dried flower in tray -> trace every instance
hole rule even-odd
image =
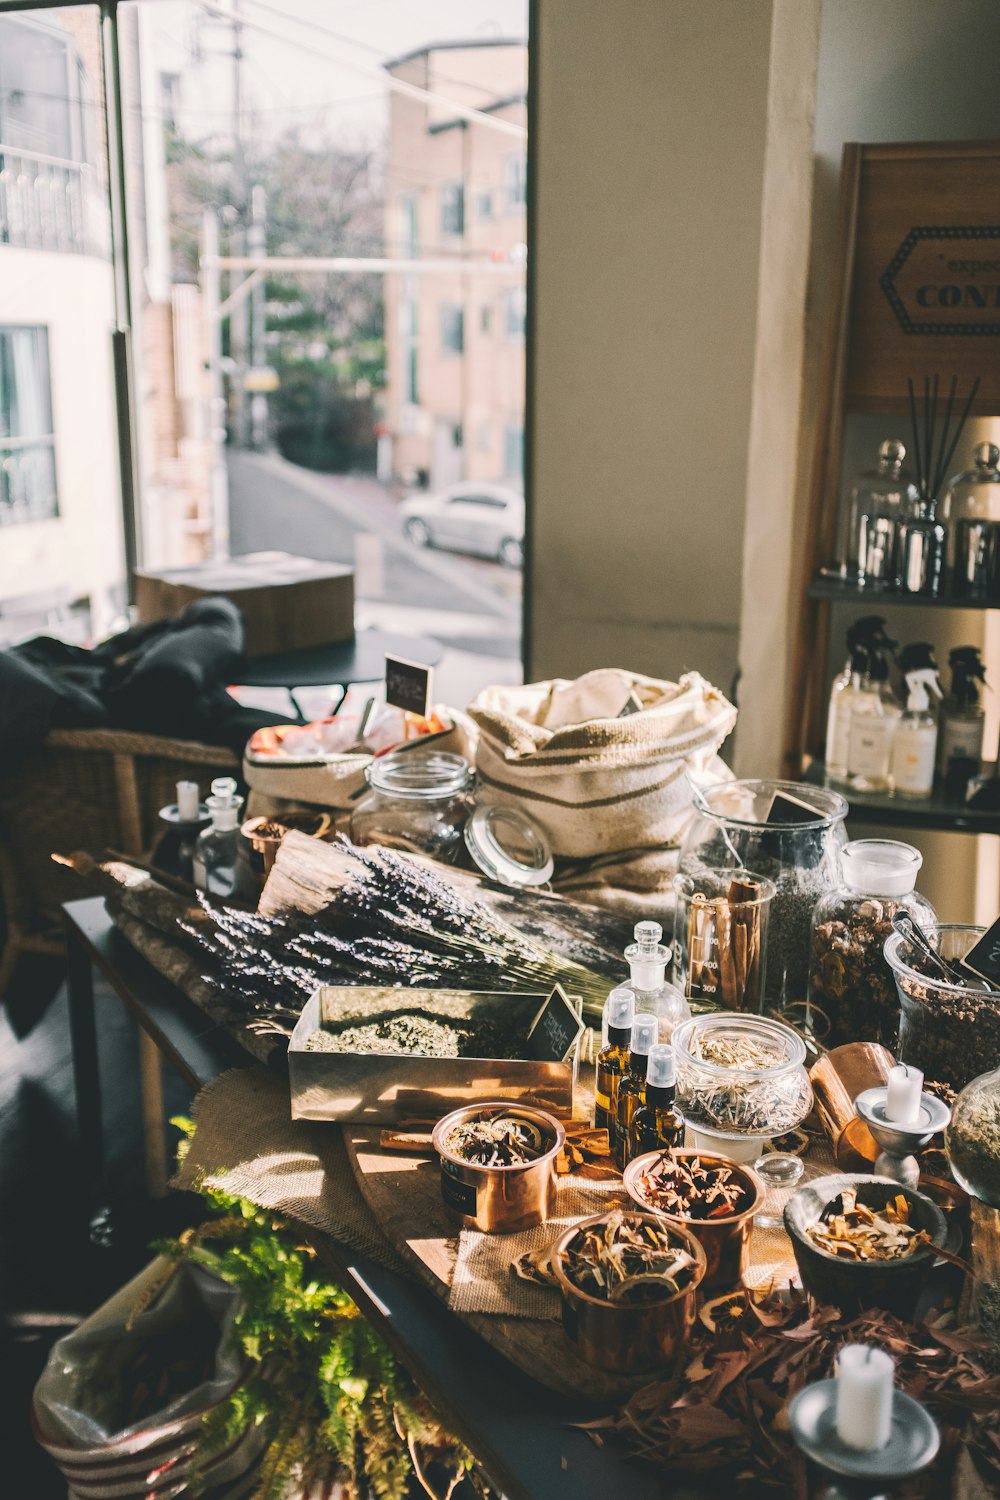
[[[808,1236],[819,1247],[841,1258],[854,1261],[893,1261],[907,1258],[932,1242],[926,1231],[915,1229],[909,1222],[910,1205],[905,1195],[899,1194],[880,1211],[858,1202],[855,1189],[846,1189],[827,1208],[819,1220],[808,1228]]]
[[[541,1130],[532,1121],[511,1115],[497,1114],[476,1119],[455,1127],[444,1142],[446,1149],[461,1160],[482,1166],[503,1167],[523,1165],[534,1160],[545,1151],[546,1143]]]
[[[632,1305],[662,1301],[683,1291],[693,1283],[698,1263],[683,1246],[677,1244],[669,1229],[651,1223],[636,1215],[615,1209],[603,1222],[580,1229],[564,1250],[563,1269],[569,1281],[581,1292],[601,1300]]]
[[[752,1205],[754,1194],[744,1178],[730,1167],[719,1164],[703,1164],[700,1158],[676,1158],[665,1151],[635,1185],[651,1209],[690,1220],[706,1221],[739,1215]]]
[[[433,1057],[484,1057],[523,1058],[526,1054],[525,1040],[513,1030],[488,1017],[472,1023],[413,1009],[402,1009],[374,1020],[337,1027],[330,1026],[314,1032],[307,1038],[306,1050],[356,1054],[396,1054]]]

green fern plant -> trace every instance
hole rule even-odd
[[[358,1500],[407,1500],[416,1482],[435,1500],[448,1500],[465,1476],[483,1498],[491,1494],[469,1451],[449,1435],[413,1380],[362,1314],[347,1292],[321,1275],[315,1251],[301,1243],[292,1226],[250,1203],[201,1186],[214,1217],[155,1248],[169,1263],[168,1276],[183,1260],[200,1264],[240,1289],[244,1303],[235,1328],[248,1362],[248,1377],[230,1398],[206,1417],[198,1451],[202,1465],[252,1424],[263,1426],[267,1441],[254,1500],[285,1500],[325,1481],[340,1480]],[[194,1131],[189,1120],[173,1120],[188,1138]],[[436,1485],[428,1471],[430,1461],[444,1480]],[[163,1281],[148,1293],[147,1303],[162,1289]]]

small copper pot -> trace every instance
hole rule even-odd
[[[593,1296],[577,1288],[566,1276],[563,1261],[567,1246],[581,1229],[606,1223],[607,1212],[582,1221],[564,1231],[551,1250],[550,1265],[561,1293],[563,1327],[583,1358],[609,1372],[627,1374],[670,1369],[686,1356],[696,1315],[696,1297],[706,1271],[705,1253],[688,1226],[669,1225],[672,1238],[683,1246],[696,1263],[692,1282],[687,1288],[660,1301],[634,1305],[616,1304]],[[663,1227],[662,1218],[645,1212],[630,1216]]]
[[[749,1258],[749,1240],[754,1216],[759,1210],[765,1194],[765,1187],[758,1175],[746,1165],[717,1154],[690,1149],[678,1149],[671,1153],[675,1159],[690,1161],[697,1159],[706,1166],[725,1166],[752,1191],[752,1202],[739,1215],[711,1220],[694,1220],[664,1212],[645,1200],[638,1182],[662,1156],[663,1152],[651,1152],[634,1159],[625,1170],[623,1181],[627,1192],[640,1209],[675,1228],[687,1229],[700,1242],[706,1257],[707,1267],[703,1288],[705,1292],[726,1291],[740,1284]]]
[[[442,1196],[446,1204],[466,1223],[488,1233],[510,1233],[537,1227],[554,1213],[556,1185],[555,1161],[565,1142],[565,1129],[553,1116],[535,1108],[500,1100],[461,1107],[440,1120],[433,1131],[432,1143],[440,1158]],[[499,1113],[527,1121],[540,1130],[547,1149],[529,1163],[509,1166],[485,1166],[465,1161],[448,1151],[443,1143],[456,1127]]]

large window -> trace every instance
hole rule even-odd
[[[460,237],[464,234],[465,216],[464,183],[452,181],[444,184],[441,190],[441,227],[443,235],[447,237]]]
[[[47,519],[58,515],[55,466],[55,454],[47,330],[42,327],[0,327],[0,526]]]
[[[464,310],[460,304],[447,303],[441,307],[441,335],[443,352],[461,354],[464,350]]]
[[[514,152],[505,157],[505,187],[507,207],[509,211],[524,210],[527,202],[527,165],[525,152]]]

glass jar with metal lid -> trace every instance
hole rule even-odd
[[[373,759],[366,771],[369,790],[351,816],[350,837],[356,845],[378,844],[454,863],[464,848],[463,829],[472,809],[472,774],[464,756],[441,751],[412,751]]]

